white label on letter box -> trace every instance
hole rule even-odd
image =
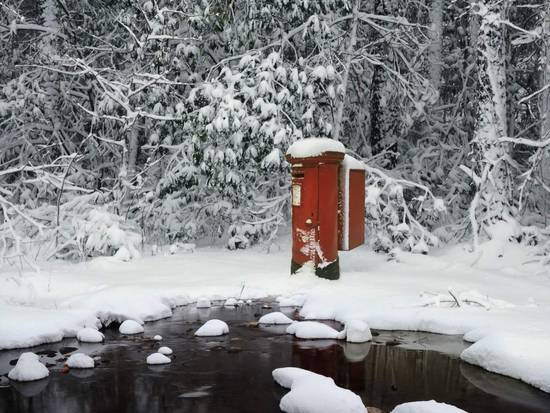
[[[295,206],[300,206],[301,204],[301,185],[298,185],[296,184],[292,186],[292,205]]]

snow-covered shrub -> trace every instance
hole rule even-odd
[[[428,253],[430,247],[437,246],[439,241],[434,234],[430,224],[437,221],[438,217],[444,213],[446,208],[442,200],[434,196],[428,187],[404,179],[394,178],[375,168],[368,167],[367,171],[366,196],[366,211],[367,241],[375,251],[388,253],[397,246],[404,250],[424,254]]]
[[[128,254],[132,258],[139,256],[139,250],[142,236],[138,233],[120,217],[103,209],[92,209],[88,213],[82,220],[77,219],[75,222],[76,230],[76,236],[81,246],[83,254],[88,257],[105,255],[109,256],[117,254],[120,250],[124,250],[124,259]]]

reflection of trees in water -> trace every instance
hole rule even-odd
[[[454,357],[439,353],[427,351],[409,350],[394,346],[360,344],[338,343],[325,341],[325,343],[295,342],[293,346],[293,364],[320,374],[332,377],[339,386],[348,388],[361,396],[366,405],[379,407],[388,412],[398,404],[410,401],[434,399],[452,404],[465,409],[471,413],[493,411],[501,413],[518,412],[518,406],[525,407],[525,403],[498,393],[500,377],[467,365]],[[539,402],[536,409],[520,411],[544,412]],[[512,381],[511,386],[517,389],[519,383]],[[518,397],[533,397],[522,392]],[[550,398],[544,395],[547,405]],[[471,375],[475,378],[473,386]],[[487,389],[487,383],[492,384]]]

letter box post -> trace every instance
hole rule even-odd
[[[338,258],[339,236],[338,212],[339,198],[339,172],[340,164],[344,156],[344,147],[338,142],[327,139],[317,139],[329,149],[311,154],[306,151],[302,153],[298,150],[294,151],[288,150],[287,159],[292,167],[292,184],[291,188],[292,208],[292,250],[291,273],[294,273],[306,263],[311,261],[314,265],[316,274],[321,277],[331,279],[339,279],[339,265]],[[300,142],[313,140],[307,139]]]

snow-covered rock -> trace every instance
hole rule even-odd
[[[153,338],[153,340],[158,341],[160,341],[164,338],[160,335],[155,335]]]
[[[293,320],[291,319],[283,313],[281,312],[273,312],[266,314],[260,318],[258,322],[261,324],[292,324]]]
[[[173,352],[171,348],[165,346],[158,348],[157,352],[164,355],[171,355]]]
[[[367,323],[361,320],[351,320],[345,323],[346,341],[348,342],[355,343],[359,343],[366,342],[372,340],[372,335],[369,327]]]
[[[231,307],[236,306],[237,304],[237,300],[234,298],[229,298],[224,302],[224,306]]]
[[[229,328],[227,324],[223,321],[217,319],[209,320],[205,323],[195,332],[195,336],[218,336],[229,333]]]
[[[93,358],[85,354],[81,353],[72,354],[67,360],[66,365],[70,368],[94,368],[95,364]]]
[[[348,413],[365,413],[366,409],[362,402],[361,398],[349,390],[337,386],[332,379],[303,369],[291,367],[286,367],[273,370],[272,374],[275,381],[280,385],[291,390],[281,399],[279,407],[283,411],[289,413],[325,413],[329,412]]]
[[[302,139],[295,142],[287,149],[287,154],[295,158],[300,158],[315,157],[327,152],[332,152],[345,153],[345,147],[341,142],[327,138],[305,138],[307,139]]]
[[[157,352],[152,354],[148,356],[146,360],[147,364],[151,365],[166,364],[171,363],[171,359],[163,354]]]
[[[302,321],[293,323],[287,328],[286,333],[295,335],[297,338],[308,339],[344,339],[346,336],[346,331],[339,332],[333,328],[325,324],[314,321]]]
[[[179,247],[175,244],[171,244],[169,248],[169,252],[172,256],[173,255],[177,252],[178,248]]]
[[[208,298],[204,297],[200,297],[197,301],[196,306],[196,308],[210,308],[211,306],[211,302]]]
[[[127,335],[143,333],[144,329],[142,325],[136,321],[134,320],[126,320],[120,325],[119,330],[120,334],[125,334]]]
[[[49,375],[49,371],[46,366],[39,361],[39,356],[32,352],[26,352],[21,354],[15,366],[8,374],[9,379],[16,381],[32,381],[42,379]]]
[[[87,327],[80,329],[77,333],[77,339],[82,342],[94,343],[98,343],[103,341],[104,339],[104,335],[100,332],[93,328]]]
[[[447,404],[443,403],[439,403],[433,400],[429,401],[422,401],[412,402],[401,404],[397,406],[393,409],[391,413],[467,413],[467,412],[454,406]]]

